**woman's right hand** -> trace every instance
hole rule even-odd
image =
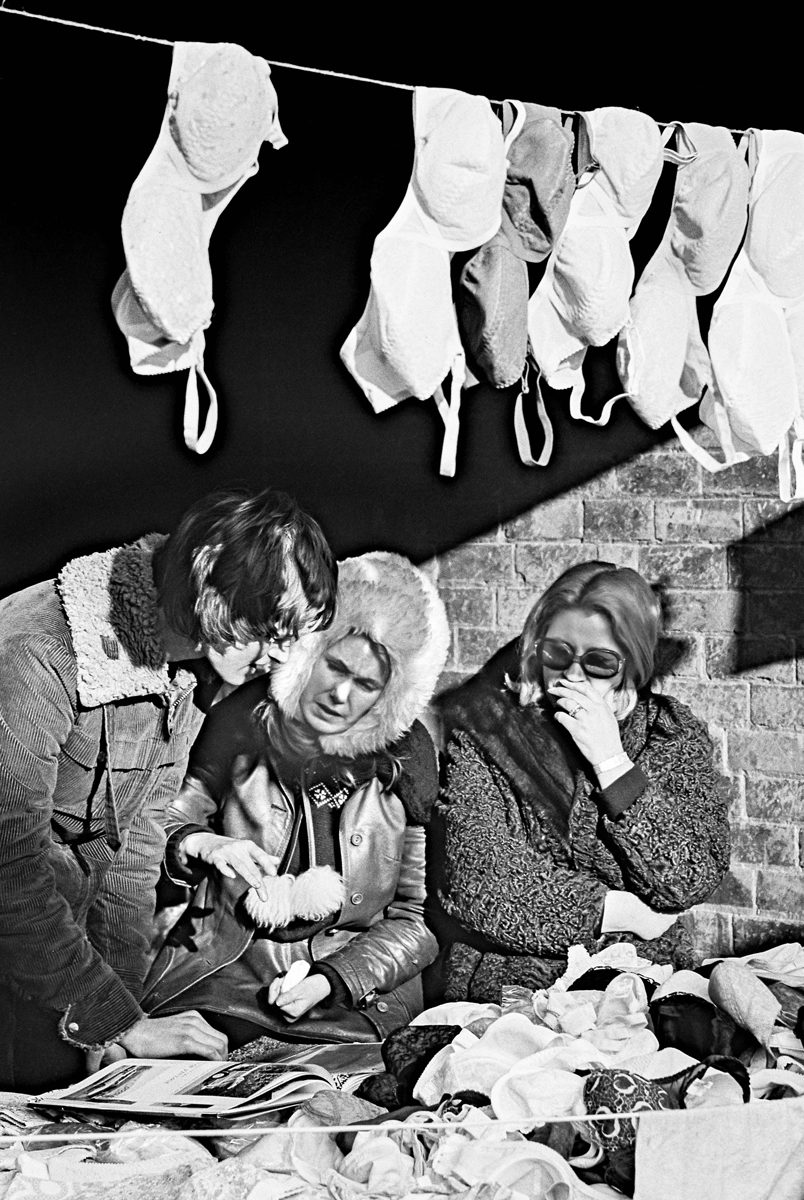
[[[223,876],[234,879],[238,876],[255,889],[262,900],[269,899],[263,885],[264,876],[276,876],[279,859],[271,855],[250,839],[239,839],[202,831],[193,831],[182,840],[180,850],[188,857],[196,857],[212,866]]]

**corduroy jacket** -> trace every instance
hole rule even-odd
[[[138,999],[147,967],[156,884],[164,851],[166,810],[185,773],[190,747],[204,717],[194,701],[196,677],[189,669],[169,669],[160,636],[151,556],[162,535],[151,535],[135,544],[73,559],[56,579],[19,591],[0,602],[0,968],[12,986],[60,1015],[61,1036],[78,1047],[97,1048],[131,1027],[142,1014]]]

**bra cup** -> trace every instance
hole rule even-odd
[[[422,210],[438,225],[445,243],[449,249],[471,249],[492,237],[499,226],[501,201],[506,174],[506,159],[501,127],[486,98],[449,89],[417,88],[415,95],[415,130],[416,146],[411,187]]]
[[[797,387],[800,411],[804,416],[804,303],[787,312],[786,316],[790,348]]]
[[[695,292],[700,295],[709,294],[720,285],[741,242],[747,222],[748,184],[747,169],[743,163],[744,172],[736,185],[733,165],[723,156],[709,156],[694,177],[693,186],[680,190],[678,204],[674,211],[675,227],[670,241],[672,252],[682,262]]]
[[[735,449],[751,454],[767,455],[775,451],[798,411],[797,381],[786,323],[781,311],[758,296],[743,296],[733,302],[716,307],[709,332],[709,349],[715,371],[717,389],[727,406]],[[714,398],[708,394],[702,400],[700,415],[703,422],[714,429]]]
[[[657,261],[647,277],[643,276],[630,306],[630,319],[620,333],[616,353],[616,365],[619,377],[635,411],[650,428],[659,429],[680,410],[680,384],[686,365],[694,318],[694,296],[680,269],[671,260],[664,258]],[[688,403],[699,397],[699,391]]]
[[[747,244],[748,254],[753,265],[773,294],[784,301],[804,295],[804,221],[801,216],[804,202],[804,152],[786,155],[771,164],[771,177],[754,202]]]
[[[593,154],[600,165],[599,176],[619,213],[629,225],[641,220],[649,206],[661,174],[663,163],[663,150],[659,128],[653,119],[635,110],[612,107],[593,110],[588,115],[592,139]]]
[[[628,317],[628,299],[633,284],[634,266],[629,247],[620,230],[611,226],[590,227],[575,226],[562,242],[556,265],[554,284],[556,295],[568,323],[582,341],[595,346],[605,345],[622,327]]]

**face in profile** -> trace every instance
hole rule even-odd
[[[625,672],[625,654],[613,636],[608,620],[599,613],[590,613],[571,607],[555,617],[549,626],[542,640],[540,656],[544,694],[551,700],[551,686],[562,680],[587,683],[601,696],[612,694],[622,685]]]
[[[224,646],[220,650],[205,645],[204,650],[209,662],[218,675],[225,683],[236,687],[259,675],[266,673],[272,665],[284,662],[295,638],[289,637],[279,640],[258,640]]]
[[[310,731],[318,735],[340,734],[346,732],[372,708],[381,694],[390,674],[388,662],[375,645],[363,635],[348,634],[327,649],[317,661],[299,701],[299,717]]]

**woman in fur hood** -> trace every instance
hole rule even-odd
[[[425,825],[439,785],[435,748],[421,720],[446,659],[450,635],[443,604],[427,576],[403,557],[387,552],[372,552],[340,562],[336,614],[329,629],[303,635],[273,674],[240,688],[212,710],[195,745],[187,777],[171,812],[166,867],[173,881],[197,884],[193,897],[157,955],[147,981],[143,1005],[150,1014],[199,1009],[238,1046],[265,1032],[290,1040],[377,1041],[408,1022],[422,1009],[421,971],[435,959],[438,943],[425,922]]]

